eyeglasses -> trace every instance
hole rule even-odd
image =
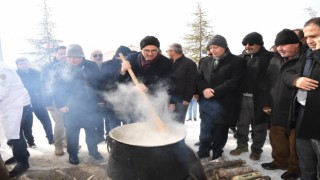
[[[251,43],[243,43],[243,46],[250,45],[248,46],[253,46],[255,44]]]
[[[143,52],[147,54],[151,53],[154,54],[158,52],[158,50],[157,49],[149,50],[147,49],[143,49]]]
[[[104,56],[101,54],[94,54],[96,55],[91,56],[95,58],[100,57],[100,58]]]

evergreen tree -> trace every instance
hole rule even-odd
[[[198,62],[206,53],[207,52],[206,45],[208,42],[213,36],[213,32],[208,20],[206,18],[207,14],[208,13],[204,11],[200,2],[198,2],[196,12],[192,14],[195,18],[194,22],[193,22],[187,25],[192,28],[191,29],[191,34],[186,34],[184,38],[185,42],[186,46],[185,44],[184,50],[185,54],[196,62]]]
[[[310,17],[310,18],[314,18],[317,17],[318,12],[317,12],[310,7],[303,9],[306,10],[308,13]]]
[[[39,35],[38,33],[39,38],[37,39],[27,39],[28,42],[34,46],[34,51],[29,53],[25,53],[35,57],[33,60],[35,64],[41,68],[42,67],[48,63],[49,63],[52,58],[52,56],[54,52],[55,47],[57,47],[59,43],[63,42],[60,40],[55,39],[53,31],[55,27],[55,25],[51,20],[51,16],[50,9],[47,4],[47,0],[43,0],[42,19],[40,23],[40,27],[41,27]]]

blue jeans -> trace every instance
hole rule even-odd
[[[176,121],[183,124],[185,122],[185,118],[188,107],[188,106],[182,104],[182,102],[178,102],[180,103],[176,103],[175,112],[174,110],[175,116]]]
[[[197,118],[197,113],[198,103],[196,99],[194,98],[192,98],[189,104],[187,112],[188,112],[188,119],[192,119]]]

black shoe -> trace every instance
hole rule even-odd
[[[49,145],[51,145],[55,143],[56,142],[52,139],[49,139],[48,141]]]
[[[300,177],[300,173],[289,172],[287,171],[281,175],[281,178],[287,180],[295,180],[299,178]]]
[[[76,165],[79,164],[79,158],[76,156],[69,156],[69,163],[72,164]]]
[[[91,156],[95,159],[98,160],[102,160],[103,158],[103,156],[98,152],[97,152],[93,154],[88,154]]]
[[[281,168],[281,167],[276,165],[272,163],[262,163],[261,165],[264,169],[269,170],[278,170],[279,169],[286,170],[286,168]]]
[[[5,165],[8,165],[16,163],[16,159],[13,157],[9,158],[9,159],[5,161]]]
[[[185,121],[191,121],[193,119],[190,118]]]
[[[193,118],[194,121],[197,121],[197,118]]]
[[[13,170],[9,172],[9,176],[11,177],[18,176],[22,174],[27,171],[28,168],[29,170],[29,164],[25,163],[18,163],[13,169]]]
[[[237,133],[234,133],[233,136],[236,140],[237,138]]]
[[[31,143],[29,144],[28,142],[28,144],[29,148],[33,148],[34,149],[38,147],[33,143]]]
[[[197,142],[193,145],[198,146],[200,145],[200,141]]]

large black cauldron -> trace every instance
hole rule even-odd
[[[158,132],[157,128],[153,125],[149,123],[135,123],[118,127],[112,130],[109,134],[111,139],[110,144],[110,154],[107,168],[107,172],[110,178],[114,180],[206,180],[207,178],[199,160],[192,149],[184,143],[185,134],[184,130],[169,127],[169,133]],[[151,132],[150,134],[146,133],[144,136],[142,131],[147,131]],[[161,137],[154,136],[156,133]],[[148,137],[148,143],[146,140]]]

